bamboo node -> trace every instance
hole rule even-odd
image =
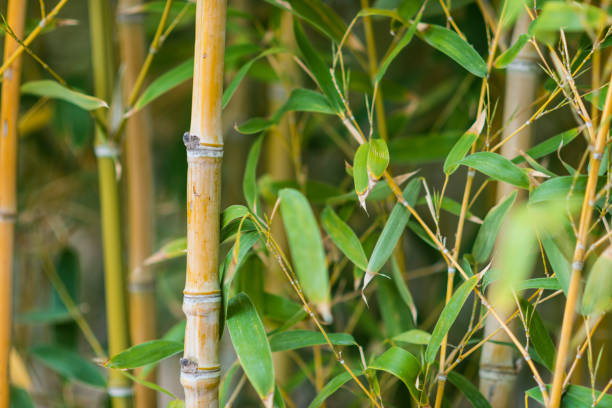
[[[475,170],[470,168],[467,173],[467,176],[472,178],[475,177],[476,172],[475,171]]]
[[[603,153],[599,152],[594,152],[593,155],[592,154],[594,160],[602,160],[603,157]]]
[[[138,24],[143,22],[145,17],[144,12],[138,12],[128,9],[119,10],[117,14],[116,19],[118,23],[127,23]]]
[[[8,223],[12,223],[16,222],[17,218],[17,213],[8,211],[0,211],[0,222]]]
[[[119,155],[119,149],[114,144],[108,143],[103,144],[99,144],[94,147],[95,156],[98,158],[117,158]]]
[[[109,386],[108,391],[108,395],[115,398],[124,398],[132,396],[134,392],[133,388],[128,386]]]
[[[443,382],[445,382],[447,379],[447,375],[446,375],[443,373],[439,373],[437,377],[438,381]]]
[[[209,369],[198,369],[197,368],[193,371],[188,372],[184,371],[181,371],[181,377],[187,379],[196,381],[202,379],[209,379],[216,378],[220,377],[221,371],[219,368]],[[186,359],[181,359],[181,367],[183,367],[182,362]]]
[[[11,67],[10,67],[6,69],[3,75],[4,79],[7,80],[11,80],[12,78],[12,71]]]
[[[194,295],[184,294],[184,304],[194,305],[202,303],[217,303],[221,302],[221,293],[211,293],[213,294]]]
[[[199,136],[186,132],[183,136],[183,141],[186,147],[188,159],[202,157],[223,157],[223,145],[213,145],[201,143]]]
[[[456,271],[456,268],[451,266],[450,265],[447,269],[448,274],[450,275],[454,275]]]
[[[539,73],[539,66],[533,60],[529,59],[524,59],[518,58],[513,61],[506,67],[507,71],[527,73]]]
[[[580,261],[574,261],[572,264],[572,268],[577,271],[582,271],[582,270],[584,266],[584,262]]]

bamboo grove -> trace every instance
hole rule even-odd
[[[610,157],[612,106],[612,3],[608,0],[575,1],[557,0],[231,0],[7,0],[0,5],[3,49],[0,113],[0,407],[316,407],[531,407],[562,408],[612,407],[612,356],[610,348],[612,297],[612,178]]]

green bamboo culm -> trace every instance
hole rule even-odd
[[[101,218],[104,253],[106,305],[109,355],[114,355],[129,347],[129,343],[125,287],[122,257],[119,198],[119,193],[114,161],[118,159],[118,150],[113,141],[108,139],[103,128],[97,123],[95,133],[95,149],[98,165]],[[110,5],[107,0],[89,0],[90,31],[95,95],[106,101],[110,101],[112,97],[114,76],[113,47],[111,36],[113,32]],[[129,380],[118,371],[111,371],[108,388],[113,408],[122,408],[131,406],[132,389]]]

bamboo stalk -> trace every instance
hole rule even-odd
[[[196,7],[196,30],[191,125],[190,130],[184,137],[187,153],[188,170],[187,193],[187,258],[186,281],[184,292],[183,310],[187,318],[184,355],[181,361],[181,380],[185,393],[186,408],[218,407],[218,390],[220,371],[218,348],[221,295],[218,277],[220,198],[221,188],[221,169],[223,146],[221,112],[225,34],[226,0],[198,0]]]
[[[118,149],[107,137],[102,128],[97,123],[95,137],[95,152],[97,157],[105,272],[105,290],[109,354],[114,355],[129,347],[127,314],[121,240],[121,227],[118,184],[115,164],[118,157]],[[113,90],[114,72],[110,2],[103,0],[89,0],[89,13],[91,36],[92,62],[94,77],[94,91],[96,96],[107,101],[111,100]],[[133,391],[129,380],[118,371],[110,371],[108,391],[114,408],[121,408],[130,406]]]
[[[511,405],[512,393],[517,375],[514,360],[513,349],[497,342],[507,342],[510,338],[502,331],[498,331],[499,323],[489,315],[485,323],[485,337],[497,331],[491,340],[483,345],[479,368],[480,382],[480,390],[490,403],[493,408],[503,408]],[[536,98],[538,82],[538,66],[536,62],[538,56],[533,48],[528,44],[507,68],[503,120],[504,125],[503,136],[508,136],[529,120],[533,112],[533,103]],[[500,154],[511,159],[520,153],[528,150],[531,138],[531,127],[527,126],[506,143],[502,148]],[[514,43],[522,33],[526,33],[531,20],[526,12],[517,21],[513,35]],[[498,183],[497,190],[497,201],[502,200],[516,188],[506,183]],[[493,298],[489,298],[492,307],[499,311],[504,319],[512,313],[513,309],[504,308]]]
[[[130,325],[131,344],[139,344],[156,338],[155,287],[155,280],[152,271],[143,264],[145,259],[151,254],[153,235],[152,181],[151,146],[151,129],[147,110],[142,110],[133,114],[127,119],[125,131],[125,159],[127,179],[126,198],[128,225],[128,249],[129,269],[128,282]],[[142,64],[145,59],[145,41],[142,15],[127,16],[122,15],[121,10],[141,4],[141,0],[120,0],[118,17],[121,58],[124,67],[123,80],[124,99],[129,103],[130,91],[137,83]],[[134,387],[136,408],[155,408],[157,404],[156,392],[152,389],[136,383]],[[152,370],[146,380],[155,382],[156,373]],[[142,370],[136,370],[136,376]]]
[[[14,237],[14,227],[17,216],[17,156],[18,136],[17,131],[18,123],[21,70],[21,58],[15,58],[4,73],[2,83],[0,117],[0,173],[1,177],[0,188],[0,408],[8,408],[10,403],[9,374],[9,362],[11,345],[12,321],[12,280]],[[7,21],[17,37],[21,38],[24,32],[26,5],[26,0],[8,0]],[[15,52],[19,45],[10,35],[5,35],[4,56],[4,62]]]
[[[612,92],[608,92],[601,118],[601,123],[592,149],[586,189],[581,212],[577,239],[572,264],[572,273],[563,318],[561,333],[557,349],[550,402],[549,407],[556,408],[560,406],[567,359],[575,315],[575,309],[579,294],[581,278],[587,244],[588,234],[590,230],[599,171],[610,128],[610,115],[612,115]],[[612,74],[610,79],[612,83]]]

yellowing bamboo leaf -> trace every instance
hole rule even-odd
[[[63,100],[79,107],[85,110],[90,111],[102,108],[109,108],[108,104],[103,100],[68,88],[52,80],[29,81],[21,86],[21,92],[25,94],[30,94],[50,98]]]
[[[321,237],[317,223],[308,201],[299,191],[292,189],[283,189],[279,193],[281,213],[284,224],[296,274],[306,297],[315,304],[324,321],[331,322],[332,318],[330,307],[329,278]]]
[[[166,244],[156,252],[146,259],[144,262],[145,265],[150,265],[158,263],[166,260],[175,258],[180,257],[185,255],[187,251],[187,238],[179,238],[171,241]]]

